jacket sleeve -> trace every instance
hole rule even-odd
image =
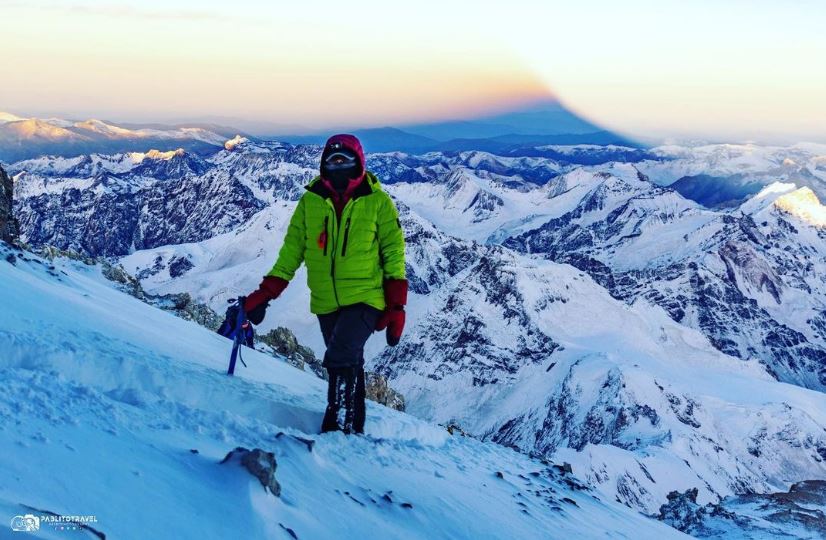
[[[383,203],[379,210],[378,223],[378,233],[380,252],[383,264],[384,279],[405,279],[405,243],[404,234],[400,223],[397,209],[389,196],[385,194]]]
[[[267,275],[281,278],[290,281],[303,261],[306,247],[305,205],[303,196],[299,202],[290,221],[285,237],[277,259],[272,269]]]

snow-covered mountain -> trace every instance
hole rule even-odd
[[[794,185],[772,185],[733,212],[713,212],[682,198],[678,193],[655,185],[633,165],[611,165],[588,171],[577,171],[556,179],[547,186],[553,196],[546,206],[555,208],[557,216],[540,227],[514,236],[504,243],[511,248],[572,265],[590,274],[616,297],[631,302],[642,297],[664,308],[675,321],[702,331],[720,351],[745,359],[759,359],[778,379],[821,390],[826,389],[826,279],[825,275],[826,232],[816,217],[824,208],[806,187],[794,193]]]
[[[21,527],[27,514],[37,538],[64,538],[68,531],[104,538],[439,538],[685,538],[682,533],[593,492],[562,468],[496,445],[467,438],[375,404],[369,404],[366,436],[316,435],[325,404],[325,383],[264,354],[249,351],[245,356],[249,366],[230,379],[225,374],[229,342],[215,334],[113,289],[96,268],[66,260],[46,261],[0,244],[0,303],[17,309],[0,311],[0,359],[5,387],[0,397],[0,448],[4,456],[0,474],[0,508],[7,523]],[[62,516],[75,516],[73,521],[57,521]]]
[[[11,169],[23,171],[15,176],[17,216],[25,233],[24,239],[34,244],[48,244],[93,255],[123,255],[135,250],[208,238],[218,233],[230,230],[245,222],[264,206],[247,185],[237,178],[238,171],[231,167],[229,174],[216,174],[203,159],[187,151],[118,154],[107,156],[93,155],[74,158],[41,158],[16,163]]]
[[[538,156],[504,157],[479,151],[415,156],[396,152],[371,155],[367,160],[399,204],[408,242],[408,271],[412,291],[407,334],[399,347],[386,351],[378,339],[367,347],[373,363],[406,395],[408,409],[433,421],[454,421],[473,434],[532,453],[574,463],[578,474],[602,493],[648,513],[657,513],[671,491],[697,488],[701,505],[740,494],[787,491],[795,481],[826,479],[826,393],[826,315],[823,208],[814,191],[775,183],[733,210],[710,210],[663,186],[669,179],[653,176],[684,157],[588,164]],[[219,310],[227,298],[250,292],[273,262],[294,204],[316,168],[319,147],[255,142],[237,138],[209,156],[92,155],[78,161],[47,158],[11,164],[24,240],[122,258],[123,265],[154,293],[188,292]],[[269,313],[265,326],[289,326],[303,343],[320,349],[317,321],[307,313],[307,292],[301,272]],[[557,147],[553,152],[581,157],[589,149]],[[107,234],[93,228],[103,221]]]
[[[222,146],[228,135],[228,129],[217,126],[202,127],[194,126],[122,126],[96,119],[79,121],[56,118],[25,118],[9,113],[0,112],[0,160],[13,161],[48,154],[67,156],[74,156],[92,152],[115,152],[138,148],[160,148],[164,150],[174,150],[180,146],[190,150],[206,151]]]
[[[225,142],[221,150],[205,157],[184,150],[117,153],[109,155],[93,154],[71,158],[45,157],[19,161],[8,166],[15,179],[18,217],[23,224],[24,240],[36,245],[47,244],[97,255],[118,256],[142,249],[198,241],[232,230],[265,205],[277,200],[297,200],[307,180],[315,174],[320,148],[315,146],[296,146],[274,142],[254,142],[240,136]],[[472,224],[475,235],[480,240],[514,215],[522,215],[530,189],[577,165],[540,158],[517,158],[496,156],[482,152],[465,152],[454,155],[435,153],[417,157],[399,153],[370,155],[368,166],[389,183],[398,182],[401,196],[405,189],[420,192],[430,189],[442,190],[443,178],[452,176],[447,195],[467,198],[425,214],[434,219],[456,212],[459,227]],[[508,205],[500,206],[499,198],[507,197]],[[476,174],[483,175],[484,181],[475,179]]]
[[[639,169],[655,182],[671,186],[685,196],[707,206],[734,207],[761,188],[776,182],[793,183],[800,187],[810,187],[821,200],[826,200],[826,144],[801,143],[787,147],[763,146],[754,144],[668,145],[654,148],[650,152],[656,159],[641,160],[638,165]]]
[[[460,255],[453,275],[431,292],[429,302],[402,344],[379,355],[374,364],[405,394],[410,412],[442,422],[453,421],[482,436],[523,450],[576,463],[590,482],[609,496],[641,509],[655,511],[670,491],[699,487],[703,503],[734,493],[784,490],[792,478],[825,475],[824,394],[775,382],[756,361],[744,362],[717,352],[702,335],[670,320],[666,313],[642,300],[630,307],[616,300],[584,274],[568,266],[527,259],[495,246],[469,257]],[[437,238],[424,250],[429,254],[426,269],[443,266],[449,275],[452,248],[438,256],[438,246],[446,243]],[[415,249],[411,252],[418,267],[420,253]]]

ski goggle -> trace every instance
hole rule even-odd
[[[352,168],[358,166],[358,158],[351,152],[345,150],[333,152],[325,158],[324,163],[325,170],[343,170]]]

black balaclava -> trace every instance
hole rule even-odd
[[[321,173],[323,177],[331,183],[333,187],[339,194],[344,193],[350,183],[350,181],[359,177],[361,173],[361,168],[358,157],[354,152],[347,148],[343,147],[327,155],[321,165]]]

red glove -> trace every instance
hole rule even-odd
[[[269,301],[277,299],[290,282],[279,277],[269,276],[265,276],[258,289],[246,297],[244,308],[248,318],[253,324],[260,324],[263,320]]]
[[[388,345],[393,346],[398,344],[402,335],[405,323],[405,314],[404,307],[407,301],[408,283],[406,279],[392,279],[384,281],[384,287],[386,307],[385,311],[377,322],[376,331],[387,329],[386,338]]]

